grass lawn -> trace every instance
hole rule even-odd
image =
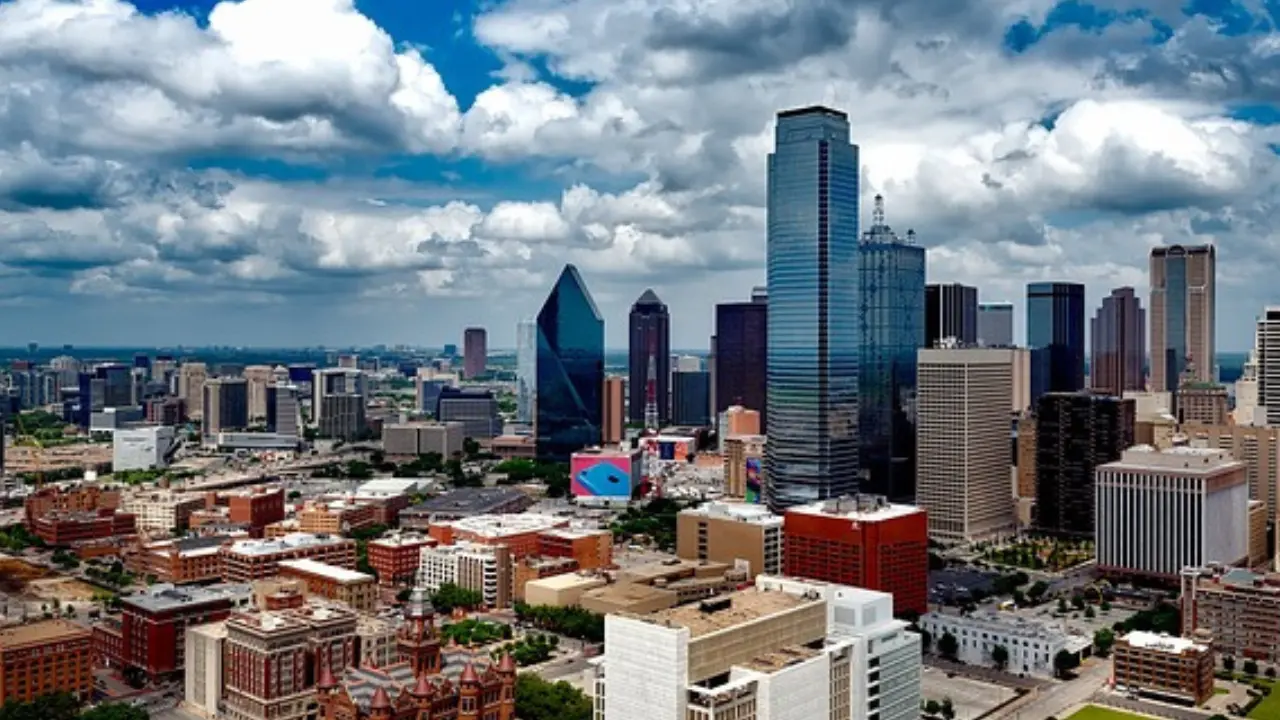
[[[1273,720],[1280,717],[1280,683],[1272,686],[1271,692],[1249,713],[1248,717],[1257,720]]]
[[[1140,715],[1122,711],[1093,705],[1089,705],[1070,716],[1065,720],[1148,720],[1147,716]]]

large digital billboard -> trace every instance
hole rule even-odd
[[[637,478],[638,458],[631,455],[618,454],[576,453],[571,456],[570,468],[571,474],[571,492],[576,497],[601,497],[631,499]]]
[[[745,500],[749,503],[760,503],[762,500],[762,486],[761,459],[758,457],[747,457],[745,460]]]
[[[641,446],[648,454],[656,456],[658,460],[666,462],[688,462],[694,453],[695,439],[691,437],[659,435],[646,437],[641,440]]]

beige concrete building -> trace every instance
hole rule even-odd
[[[297,579],[305,583],[307,595],[320,597],[342,603],[359,612],[373,612],[377,605],[377,591],[376,578],[371,575],[309,559],[283,560],[278,563],[278,571],[281,577]]]
[[[466,541],[460,541],[454,544],[422,547],[417,585],[431,591],[438,590],[441,585],[451,584],[480,593],[485,605],[492,608],[505,608],[510,606],[513,596],[513,567],[511,550],[505,545],[489,545]]]
[[[265,365],[251,365],[244,368],[243,376],[248,385],[247,391],[248,397],[248,413],[250,424],[265,422],[267,415],[267,387],[275,382],[273,367]]]
[[[1135,444],[1144,444],[1163,449],[1171,447],[1173,439],[1178,432],[1177,421],[1172,412],[1174,396],[1170,392],[1126,391],[1122,397],[1127,400],[1133,400],[1135,404]]]
[[[137,529],[141,532],[167,535],[176,530],[187,529],[192,512],[203,508],[205,504],[204,497],[198,493],[183,493],[163,490],[126,496],[121,502],[121,512],[135,514]]]
[[[1182,635],[1190,637],[1202,632],[1211,637],[1215,650],[1223,656],[1230,656],[1238,660],[1249,659],[1272,665],[1280,665],[1280,574],[1259,574],[1247,570],[1219,567],[1185,568],[1181,573]]]
[[[1177,391],[1177,416],[1180,423],[1198,423],[1212,425],[1226,425],[1230,414],[1226,387],[1215,383],[1206,383],[1190,380],[1182,384]]]
[[[357,617],[356,636],[359,642],[359,667],[366,667],[386,668],[400,659],[396,641],[396,626],[385,619],[363,614]]]
[[[1215,343],[1216,250],[1213,245],[1195,246],[1173,246],[1152,248],[1150,255],[1150,300],[1148,305],[1150,337],[1149,350],[1151,361],[1150,387],[1159,392],[1177,388],[1183,368],[1192,366],[1195,379],[1201,382],[1213,382],[1216,362]],[[1171,359],[1178,364],[1174,367],[1169,367]]]
[[[413,422],[383,425],[382,437],[385,453],[388,457],[403,458],[410,458],[432,453],[436,453],[447,459],[462,451],[466,434],[464,424],[460,422]]]
[[[1268,516],[1273,522],[1277,519],[1278,505],[1280,501],[1280,427],[1269,427],[1220,424],[1186,423],[1180,428],[1191,444],[1201,446],[1226,450],[1235,458],[1246,463],[1250,498],[1264,502],[1267,506]]]
[[[1013,405],[1015,349],[928,348],[919,350],[917,404],[917,504],[927,510],[930,537],[941,542],[968,542],[1012,534],[1016,529],[1014,507],[1010,492],[1010,409]]]
[[[184,634],[185,658],[184,707],[206,718],[218,718],[221,710],[223,683],[223,653],[227,630],[225,620],[208,624],[189,627]]]
[[[762,573],[776,575],[782,573],[783,543],[783,517],[774,514],[762,505],[740,503],[711,502],[679,512],[677,519],[677,554],[681,559],[693,561],[708,560],[746,569],[750,578]]]
[[[647,613],[709,598],[732,589],[748,581],[746,571],[735,569],[726,563],[681,560],[660,562],[631,568],[618,574],[616,583],[584,592],[579,603],[584,609],[603,614],[619,612]]]
[[[1255,500],[1250,500],[1248,511],[1249,535],[1249,567],[1262,570],[1270,570],[1274,560],[1274,554],[1271,547],[1267,541],[1267,532],[1268,516],[1265,503]]]
[[[179,398],[185,402],[187,414],[191,419],[203,419],[204,386],[208,379],[208,372],[206,364],[202,362],[184,362],[179,369]]]
[[[580,606],[582,596],[585,592],[606,586],[609,581],[600,573],[567,573],[528,581],[524,589],[526,603],[535,606],[543,605],[557,607]]]
[[[1034,499],[1036,492],[1036,480],[1037,424],[1035,416],[1029,413],[1024,413],[1018,419],[1017,428],[1015,497],[1022,499]]]
[[[763,435],[737,435],[724,438],[724,452],[723,459],[725,483],[725,494],[732,498],[748,498],[748,474],[755,473],[753,502],[760,502],[759,494],[765,482],[764,459],[767,437]]]

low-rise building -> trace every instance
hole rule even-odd
[[[280,521],[271,523],[264,527],[263,532],[264,539],[278,539],[289,535],[301,533],[301,526],[299,522],[296,518],[287,518]]]
[[[583,593],[579,603],[584,609],[601,614],[617,612],[647,613],[704,600],[739,587],[748,582],[747,571],[722,563],[706,561],[669,560],[629,568],[619,573],[615,583]]]
[[[465,423],[459,422],[415,422],[384,425],[382,436],[385,455],[395,459],[410,459],[433,453],[447,459],[464,450],[463,443],[467,436]]]
[[[492,439],[490,446],[490,451],[502,460],[521,459],[527,459],[531,460],[536,458],[536,439],[530,435],[502,435]]]
[[[1116,688],[1163,700],[1195,705],[1202,704],[1214,695],[1214,680],[1215,658],[1211,647],[1192,640],[1147,632],[1134,631],[1116,641],[1113,651],[1113,681]]]
[[[227,494],[228,518],[230,522],[248,525],[252,537],[263,538],[265,526],[285,519],[285,493],[283,487],[264,487],[258,486],[241,490],[233,491]]]
[[[677,518],[677,556],[686,560],[707,560],[745,567],[750,577],[760,574],[780,575],[782,571],[783,551],[783,518],[771,512],[763,505],[714,501],[681,511]]]
[[[162,469],[168,467],[171,451],[175,442],[175,428],[165,425],[151,426],[116,430],[112,435],[113,452],[112,463],[113,472],[137,470]]]
[[[120,508],[121,494],[117,489],[108,489],[92,484],[84,484],[65,487],[54,485],[41,488],[26,497],[24,501],[24,513],[28,527],[33,527],[35,520],[51,512],[71,513],[76,512],[96,512],[100,510],[115,510]]]
[[[515,488],[499,486],[495,487],[459,488],[448,492],[402,511],[400,515],[401,528],[424,531],[428,530],[431,524],[475,516],[510,513],[522,513],[534,504],[534,498]]]
[[[336,500],[327,502],[309,502],[296,514],[302,533],[344,533],[363,528],[372,527],[375,523],[375,507],[371,503],[343,500]]]
[[[223,561],[223,580],[229,582],[247,582],[277,575],[279,562],[284,560],[309,559],[348,569],[354,570],[356,562],[356,544],[354,540],[331,535],[315,535],[303,533],[296,533],[273,539],[237,541],[221,550]]]
[[[136,533],[136,519],[134,515],[109,509],[100,509],[96,511],[69,512],[59,511],[49,512],[35,519],[31,531],[49,546],[68,546],[78,543],[120,536],[128,536]]]
[[[524,602],[533,606],[542,606],[563,607],[580,606],[583,594],[589,591],[605,587],[609,581],[600,573],[566,573],[528,580],[524,586]]]
[[[579,570],[578,562],[571,557],[543,557],[529,556],[513,562],[513,597],[516,602],[524,602],[526,585],[530,581],[574,572]]]
[[[935,612],[930,612],[920,617],[919,626],[930,634],[934,647],[938,647],[943,637],[950,634],[957,642],[956,660],[967,665],[993,667],[992,651],[999,645],[1008,651],[1007,670],[1013,673],[1052,678],[1055,674],[1054,661],[1058,653],[1064,650],[1076,656],[1083,654],[1092,644],[1091,638],[1070,635],[1059,625],[1042,623],[1012,614],[980,613],[962,616]]]
[[[573,559],[577,569],[592,570],[610,567],[613,563],[613,534],[609,529],[569,527],[546,530],[538,534],[538,555],[545,558]]]
[[[298,560],[283,560],[278,563],[279,573],[282,577],[300,579],[305,583],[307,594],[325,598],[345,604],[359,612],[373,612],[377,603],[377,588],[374,576],[308,559]]]
[[[358,642],[359,667],[370,667],[385,668],[398,661],[397,627],[389,620],[368,615],[360,615],[357,619],[356,633]]]
[[[1199,568],[1185,568],[1182,574],[1182,634],[1188,638],[1204,634],[1211,638],[1213,647],[1220,655],[1280,665],[1280,574],[1260,574],[1247,570],[1218,566]]]
[[[205,498],[197,493],[183,493],[164,490],[137,494],[125,497],[122,502],[122,511],[136,515],[139,532],[167,535],[176,530],[185,530],[189,525],[189,519],[192,513],[205,507]]]
[[[455,520],[431,523],[428,533],[444,545],[463,541],[488,545],[505,545],[516,559],[540,554],[540,534],[550,530],[570,527],[569,519],[546,515],[528,513],[524,514],[495,514],[474,516]]]
[[[422,548],[417,585],[433,592],[446,583],[481,593],[484,604],[495,609],[509,607],[512,600],[512,554],[506,545],[488,545],[464,541],[455,544]]]
[[[93,652],[90,632],[81,626],[62,620],[50,620],[0,629],[0,704],[29,702],[46,695],[62,692],[70,693],[81,700],[87,700],[92,689]]]
[[[125,564],[138,577],[153,577],[157,582],[179,585],[213,582],[222,578],[221,548],[233,542],[233,538],[228,536],[210,536],[166,540],[144,544],[136,550],[126,554]]]
[[[369,541],[367,546],[369,564],[373,569],[381,585],[388,585],[413,582],[419,568],[422,548],[436,546],[438,541],[427,536],[415,533],[397,533],[389,536]]]

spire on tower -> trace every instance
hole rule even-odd
[[[878,193],[874,198],[874,205],[872,221],[872,227],[878,229],[886,226],[884,203],[884,196]]]

